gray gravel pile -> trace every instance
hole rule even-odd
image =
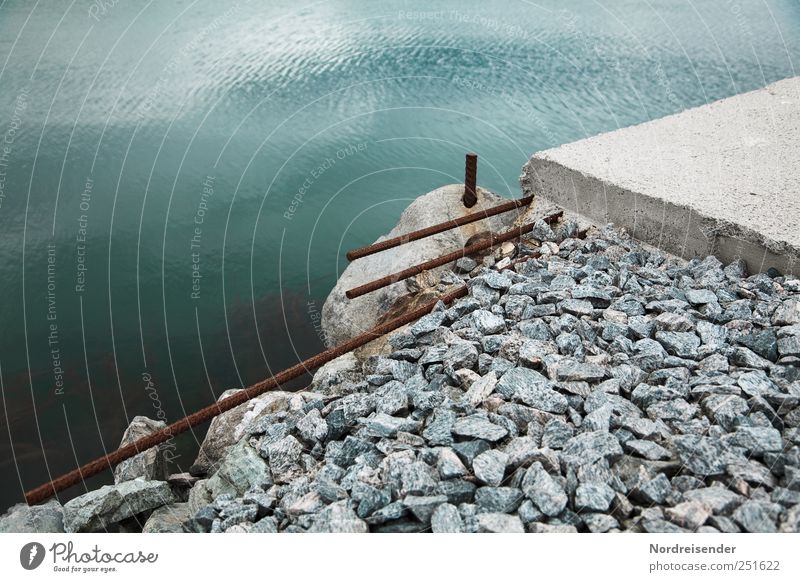
[[[587,240],[569,239],[541,224],[544,258],[516,259],[513,270],[498,271],[493,259],[459,261],[455,268],[468,283],[470,295],[448,307],[443,305],[390,339],[394,352],[370,358],[363,366],[363,381],[327,382],[293,398],[285,410],[259,417],[216,475],[198,486],[213,502],[200,508],[186,524],[192,531],[555,532],[567,531],[726,532],[799,531],[800,515],[800,280],[762,274],[746,278],[742,264],[723,265],[713,257],[686,263],[645,249],[610,227]]]
[[[241,440],[227,452],[216,473],[197,482],[175,506],[187,517],[180,528],[198,532],[614,532],[797,532],[800,522],[800,280],[762,274],[748,277],[739,262],[725,266],[713,257],[686,263],[645,248],[610,227],[583,240],[565,237],[576,229],[571,223],[552,231],[545,223],[537,226],[541,257],[526,259],[530,246],[502,250],[505,257],[461,260],[442,284],[468,281],[469,296],[434,311],[390,338],[392,352],[359,363],[359,373],[326,370],[318,374],[311,391],[289,395],[264,413],[245,414]]]

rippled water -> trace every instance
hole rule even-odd
[[[39,2],[6,0],[0,4],[0,272],[0,369],[5,417],[0,443],[6,478],[0,488],[1,506],[20,500],[22,491],[115,447],[130,418],[137,414],[173,419],[211,401],[225,389],[250,384],[319,350],[318,312],[343,263],[344,252],[387,231],[410,200],[434,187],[462,180],[464,151],[480,154],[479,183],[509,197],[518,195],[517,175],[530,153],[596,133],[652,119],[790,76],[800,56],[800,6],[794,1],[564,1],[322,2],[187,2]],[[187,468],[202,430],[177,440],[178,467]]]

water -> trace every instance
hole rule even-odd
[[[0,222],[0,368],[4,412],[0,434],[0,461],[7,477],[0,488],[2,507],[20,500],[24,490],[116,447],[124,426],[137,414],[173,420],[212,401],[225,389],[249,384],[321,350],[318,313],[344,262],[344,251],[371,241],[390,228],[411,199],[438,186],[462,180],[464,151],[479,153],[479,183],[506,196],[518,196],[517,175],[530,153],[576,139],[655,118],[791,76],[800,57],[800,7],[795,1],[524,1],[358,2],[219,2],[40,2],[4,0],[0,8]],[[175,439],[176,470],[189,467],[203,430]],[[106,474],[87,483],[89,488],[110,480]],[[76,486],[64,498],[85,490]]]

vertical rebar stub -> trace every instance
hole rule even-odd
[[[476,186],[477,166],[477,154],[471,152],[466,154],[465,171],[465,179],[464,183],[465,187],[464,194],[462,200],[466,208],[472,208],[477,202]]]

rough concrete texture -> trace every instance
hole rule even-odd
[[[633,237],[685,258],[701,257],[712,253],[725,263],[742,257],[753,274],[774,267],[781,272],[798,274],[800,253],[800,76],[746,93],[643,124],[599,135],[535,154],[524,167],[520,179],[524,195],[536,193],[599,224],[613,223],[628,230]]]
[[[402,281],[352,300],[346,298],[345,294],[347,290],[420,263],[460,249],[471,236],[488,229],[496,233],[502,232],[512,225],[520,211],[515,210],[459,227],[382,252],[359,259],[350,263],[341,275],[323,307],[321,324],[324,331],[326,344],[330,347],[350,339],[374,327],[381,316],[391,309],[396,300],[408,293],[406,283]],[[396,226],[386,235],[379,238],[376,242],[469,214],[501,204],[507,200],[485,189],[477,188],[478,201],[473,208],[465,208],[461,200],[464,190],[463,184],[454,184],[439,188],[417,198],[404,210]],[[452,265],[448,265],[432,270],[432,274],[438,274]]]

